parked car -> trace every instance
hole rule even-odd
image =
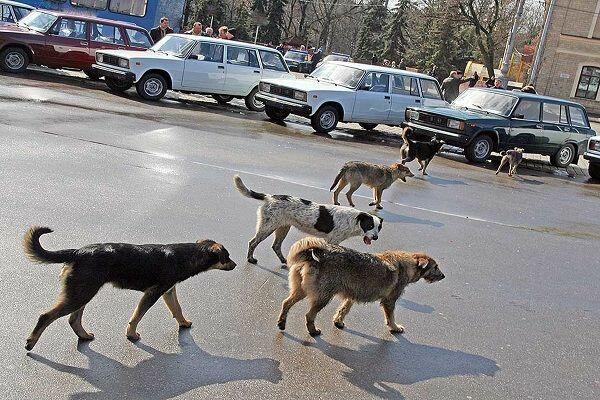
[[[443,139],[449,144],[464,148],[466,158],[473,162],[483,162],[488,159],[492,151],[502,151],[516,146],[523,148],[525,152],[550,156],[551,163],[558,167],[565,167],[577,160],[584,150],[589,137],[596,134],[590,127],[585,108],[577,103],[560,99],[515,91],[479,88],[471,88],[460,94],[448,108],[407,108],[406,113],[407,123],[419,134],[429,137],[436,136]]]
[[[290,49],[285,53],[284,58],[290,70],[295,72],[302,73],[309,73],[311,64],[308,60],[308,52],[303,50],[298,50]]]
[[[335,52],[328,55],[321,60],[317,65],[317,67],[326,62],[338,61],[342,61],[351,62],[353,61],[350,55],[341,53],[335,53]]]
[[[0,68],[6,72],[17,73],[24,72],[30,63],[55,68],[70,68],[83,70],[90,78],[99,78],[92,70],[96,51],[102,49],[129,49],[138,51],[145,50],[150,47],[152,42],[146,30],[134,24],[91,17],[39,10],[34,10],[15,24],[0,26]]]
[[[371,65],[335,61],[323,64],[306,78],[292,81],[277,79],[266,79],[261,82],[258,98],[266,104],[265,111],[270,118],[277,121],[285,119],[290,113],[310,118],[313,129],[321,134],[334,130],[338,122],[358,122],[364,129],[373,130],[378,124],[399,125],[404,121],[405,107],[413,105],[442,106],[447,104],[442,98],[438,82],[433,78],[423,74]]]
[[[584,157],[589,163],[588,171],[590,176],[595,179],[600,180],[600,136],[595,136],[588,139],[587,150],[584,154]]]
[[[4,23],[8,23],[13,24],[29,14],[35,7],[25,4],[9,0],[0,0],[0,10],[1,14],[0,21]]]
[[[105,76],[106,83],[113,91],[124,91],[135,85],[138,94],[143,98],[149,100],[160,100],[168,89],[192,93],[212,94],[219,103],[226,103],[235,97],[244,98],[246,105],[250,110],[263,111],[265,106],[255,98],[261,77],[272,77],[293,78],[279,52],[271,48],[247,43],[199,36],[172,34],[163,38],[147,52],[141,53],[123,50],[97,52],[94,68],[99,74]]]

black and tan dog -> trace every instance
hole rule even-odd
[[[375,205],[377,209],[382,209],[381,202],[382,192],[391,186],[395,181],[399,179],[406,183],[406,177],[412,177],[414,176],[408,167],[395,163],[389,166],[372,164],[358,161],[352,161],[344,164],[335,178],[330,190],[331,191],[337,186],[333,194],[333,204],[339,205],[338,197],[343,188],[349,184],[350,186],[346,196],[350,206],[355,207],[352,198],[352,194],[363,184],[373,188],[373,201],[368,205],[372,206]]]
[[[500,164],[496,172],[496,176],[507,162],[509,163],[509,167],[508,176],[516,175],[516,169],[523,159],[523,153],[524,149],[516,147],[514,149],[503,151],[500,154],[502,157]]]
[[[43,249],[39,241],[41,235],[53,232],[47,227],[31,227],[24,237],[25,254],[33,261],[40,263],[65,263],[60,275],[62,282],[62,291],[54,307],[40,316],[37,324],[27,340],[26,349],[31,351],[46,328],[57,319],[70,314],[69,322],[76,335],[83,340],[91,340],[95,337],[83,328],[81,320],[85,306],[97,293],[104,284],[112,283],[115,287],[140,291],[144,293],[128,324],[126,335],[131,340],[139,340],[140,336],[136,331],[137,326],[148,309],[162,296],[168,308],[181,327],[191,327],[191,322],[184,318],[176,293],[175,285],[201,272],[216,269],[230,271],[237,265],[229,258],[229,253],[222,245],[211,240],[201,240],[195,243],[159,244],[136,245],[123,243],[111,243],[93,244],[77,249],[50,251]]]
[[[408,127],[403,128],[402,136],[404,143],[401,148],[401,163],[404,164],[412,161],[416,158],[420,165],[419,171],[422,171],[422,175],[428,175],[426,169],[431,161],[445,143],[443,140],[438,140],[435,136],[428,142],[421,142],[410,139],[409,136],[412,132],[412,128]]]
[[[362,303],[380,301],[389,330],[394,333],[401,333],[405,328],[395,323],[394,310],[396,301],[402,294],[407,285],[416,282],[422,278],[430,283],[444,279],[444,275],[440,270],[435,260],[425,254],[396,251],[388,251],[377,254],[363,253],[337,245],[329,244],[322,239],[312,238],[305,238],[296,242],[292,247],[288,256],[290,295],[283,301],[278,323],[280,329],[284,331],[288,312],[293,305],[306,297],[309,301],[309,309],[306,315],[306,325],[310,335],[315,336],[322,332],[315,327],[314,321],[317,313],[325,307],[336,294],[344,300],[334,316],[334,325],[341,330],[344,326],[344,319],[355,302]]]

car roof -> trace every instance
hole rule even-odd
[[[252,43],[233,40],[227,39],[214,38],[206,36],[202,36],[187,34],[177,33],[179,34],[172,34],[170,35],[186,38],[191,38],[200,41],[204,41],[213,43],[217,43],[227,45],[237,45],[244,46],[256,49],[268,51],[273,52],[278,52],[276,49],[266,46],[256,44]]]
[[[139,26],[134,23],[108,19],[92,16],[82,15],[71,13],[51,10],[41,9],[36,9],[36,11],[42,12],[48,14],[54,15],[58,17],[74,18],[80,20],[88,21],[93,22],[102,22],[106,23],[125,27],[129,27],[139,29],[145,29]]]
[[[8,0],[0,0],[0,4],[5,4],[24,8],[33,10],[35,7],[30,5],[14,1]]]
[[[400,69],[367,64],[350,62],[346,61],[332,61],[331,64],[342,65],[357,68],[374,72],[379,72],[393,74],[399,74],[407,76],[416,77],[431,80],[437,81],[436,79],[428,75],[421,73],[405,70]]]
[[[286,51],[286,53],[291,52],[295,52],[299,53],[308,54],[308,51],[304,50],[292,49],[290,49]]]
[[[532,99],[530,100],[548,101],[557,102],[561,103],[580,107],[584,108],[581,104],[568,100],[547,96],[536,94],[523,92],[519,90],[501,90],[490,88],[469,88],[469,90],[474,90],[490,92],[498,92],[505,94],[512,95],[519,98]]]

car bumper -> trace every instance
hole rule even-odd
[[[134,73],[126,71],[123,71],[118,69],[96,64],[92,64],[92,69],[98,72],[102,76],[125,81],[132,82],[136,82],[136,77]]]
[[[312,114],[312,106],[302,103],[298,103],[291,100],[285,100],[274,96],[264,92],[260,92],[256,94],[256,99],[257,99],[269,106],[284,110],[294,114],[307,117]]]
[[[448,144],[461,147],[462,146],[466,146],[470,141],[470,137],[466,135],[445,131],[441,129],[428,126],[411,121],[410,121],[405,124],[414,129],[415,133],[418,135],[424,135],[430,137],[436,137],[443,140]]]
[[[600,163],[600,153],[586,151],[583,156],[585,160],[587,160],[590,162],[596,163]]]

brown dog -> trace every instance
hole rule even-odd
[[[346,194],[350,206],[355,207],[352,198],[352,194],[363,184],[373,188],[373,201],[369,205],[371,206],[375,205],[377,209],[382,209],[381,202],[382,192],[399,179],[406,183],[406,177],[414,177],[409,168],[399,163],[395,163],[390,166],[372,164],[364,162],[352,161],[344,164],[331,186],[330,191],[337,187],[333,194],[333,203],[339,206],[338,195],[346,185],[350,184],[350,188]]]
[[[507,162],[509,163],[509,167],[508,176],[516,175],[516,170],[518,166],[521,162],[523,158],[523,153],[524,149],[516,147],[513,149],[501,152],[502,158],[499,166],[496,172],[496,176]]]
[[[43,249],[39,241],[41,235],[52,232],[50,228],[38,227],[31,227],[24,237],[25,254],[33,261],[40,263],[65,263],[60,275],[63,288],[56,305],[50,310],[40,316],[37,324],[27,340],[26,349],[31,351],[45,329],[57,319],[70,314],[69,322],[76,335],[82,340],[91,340],[95,337],[82,327],[82,316],[85,306],[97,293],[104,284],[112,283],[115,287],[140,291],[144,293],[128,324],[126,335],[131,340],[139,340],[140,336],[136,331],[137,325],[148,310],[161,296],[180,326],[186,328],[191,326],[191,322],[184,318],[176,293],[175,285],[198,273],[213,269],[230,271],[237,265],[229,258],[229,253],[222,245],[211,240],[202,240],[195,243],[182,243],[162,245],[158,244],[137,245],[122,243],[108,243],[88,245],[82,248],[51,251]]]
[[[396,251],[389,251],[378,254],[363,253],[337,245],[329,244],[322,239],[312,238],[305,238],[295,242],[288,255],[290,295],[283,301],[278,323],[280,329],[284,331],[289,310],[296,303],[306,297],[309,301],[309,310],[306,315],[306,325],[310,335],[315,336],[322,332],[315,327],[314,321],[318,312],[326,306],[335,295],[339,295],[344,300],[334,316],[334,325],[341,330],[344,326],[344,319],[355,302],[367,302],[380,301],[389,330],[394,333],[401,333],[405,328],[395,323],[394,310],[396,301],[402,294],[406,286],[423,278],[430,283],[444,279],[444,275],[439,269],[435,260],[425,254]]]

